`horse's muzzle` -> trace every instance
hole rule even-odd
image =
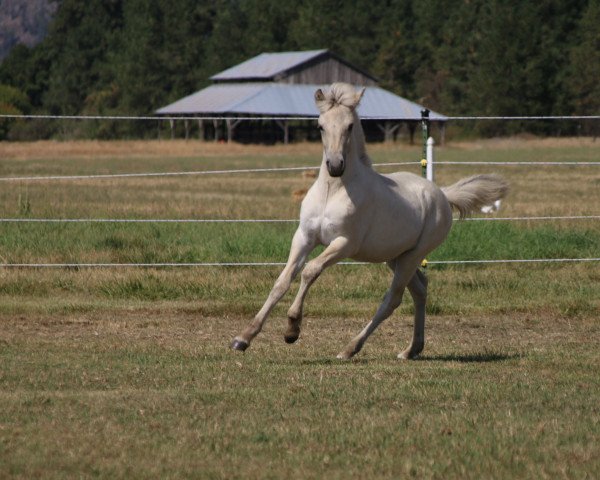
[[[345,167],[345,161],[343,157],[336,160],[326,160],[326,165],[328,172],[331,177],[340,177],[344,173]]]

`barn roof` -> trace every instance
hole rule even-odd
[[[332,58],[371,79],[376,81],[375,77],[351,64],[327,49],[321,49],[317,50],[268,53],[263,53],[250,59],[214,75],[210,79],[216,82],[247,81],[269,81],[278,80],[285,76],[290,72],[300,69],[312,62],[320,61],[326,58]]]
[[[318,50],[293,52],[271,53],[263,53],[239,64],[214,75],[210,79],[214,81],[228,81],[244,79],[253,79],[266,81],[274,78],[279,74],[305,63],[321,55],[328,50]]]
[[[156,111],[159,115],[191,115],[208,116],[212,115],[257,116],[283,116],[318,117],[319,113],[314,101],[314,92],[319,88],[328,88],[323,85],[288,84],[268,82],[258,83],[221,83],[215,84],[179,100]],[[364,119],[409,120],[421,120],[422,106],[375,86],[368,86],[358,108],[358,114]],[[429,119],[436,121],[445,121],[448,117],[432,111]]]

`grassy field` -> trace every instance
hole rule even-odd
[[[362,352],[351,362],[336,362],[335,355],[369,321],[391,279],[384,266],[337,266],[324,273],[308,295],[304,332],[292,347],[281,341],[290,294],[275,310],[265,330],[244,355],[228,350],[228,343],[260,307],[279,272],[278,267],[136,269],[0,269],[0,477],[225,478],[596,478],[600,473],[600,263],[429,267],[430,290],[425,352],[419,361],[399,362],[394,356],[408,344],[413,326],[409,301],[370,338]],[[284,173],[0,183],[0,218],[297,218],[299,206],[296,196],[314,180],[299,172]],[[0,263],[75,263],[284,261],[295,224],[70,224],[0,223]],[[0,144],[0,177],[102,173],[180,171],[283,166],[316,166],[319,162],[319,145],[269,147],[158,141]],[[464,222],[456,224],[448,240],[429,260],[599,257],[600,231],[597,219],[513,222]],[[500,171],[512,184],[499,216],[596,215],[600,212],[600,172],[597,167],[439,166],[435,180],[444,185],[476,172]],[[600,144],[586,139],[540,140],[511,139],[454,144],[436,150],[438,161],[599,161]],[[369,149],[375,162],[419,161],[419,147],[374,145]],[[419,166],[403,168],[419,173]]]

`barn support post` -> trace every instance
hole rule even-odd
[[[286,146],[289,142],[289,122],[286,120],[276,120],[276,124],[283,130],[284,138],[284,143]]]
[[[204,129],[204,123],[202,119],[198,119],[199,136],[199,140],[202,141],[204,141],[205,132]]]
[[[414,145],[414,136],[416,128],[416,123],[411,121],[412,122],[407,122],[408,127],[409,131],[409,139],[410,145]]]
[[[187,119],[184,120],[185,136],[185,140],[187,140],[189,139],[189,135],[190,127],[189,120]]]
[[[232,140],[234,127],[233,127],[231,119],[226,119],[227,135],[227,143],[230,143]]]
[[[386,142],[393,142],[396,131],[400,128],[400,123],[393,124],[390,122],[386,122],[386,128],[387,132],[386,137]]]
[[[227,143],[228,143],[232,142],[235,129],[239,124],[242,120],[237,120],[233,121],[233,120],[228,118],[227,120],[226,118],[227,134]]]
[[[218,142],[219,140],[219,128],[218,121],[217,119],[213,119],[214,133],[214,142]]]
[[[170,119],[169,121],[171,133],[171,139],[174,139],[175,137],[174,129],[175,127],[175,123],[174,119]]]
[[[393,124],[389,121],[386,121],[383,125],[379,123],[377,125],[380,130],[384,133],[384,142],[389,143],[394,141],[394,135],[401,125],[400,123]]]
[[[402,125],[404,125],[404,123],[403,122],[399,122],[397,123],[396,124],[396,128],[394,131],[394,142],[396,142],[400,137],[400,133],[402,130]]]
[[[444,122],[439,122],[438,125],[439,125],[440,133],[440,145],[445,145],[445,139],[446,127],[446,123]]]

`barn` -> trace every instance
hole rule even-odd
[[[341,81],[367,88],[358,110],[368,140],[390,141],[396,138],[402,126],[406,125],[411,142],[424,107],[379,87],[376,78],[328,50],[324,49],[311,51],[264,53],[214,75],[210,79],[214,84],[159,109],[155,113],[160,116],[168,116],[171,120],[171,136],[175,134],[175,119],[182,119],[186,138],[190,136],[191,128],[197,129],[200,139],[206,139],[248,142],[259,140],[263,142],[309,140],[318,139],[312,119],[319,115],[312,98],[315,91],[334,82]],[[429,114],[432,123],[439,126],[443,138],[444,125],[447,117],[432,110]]]

